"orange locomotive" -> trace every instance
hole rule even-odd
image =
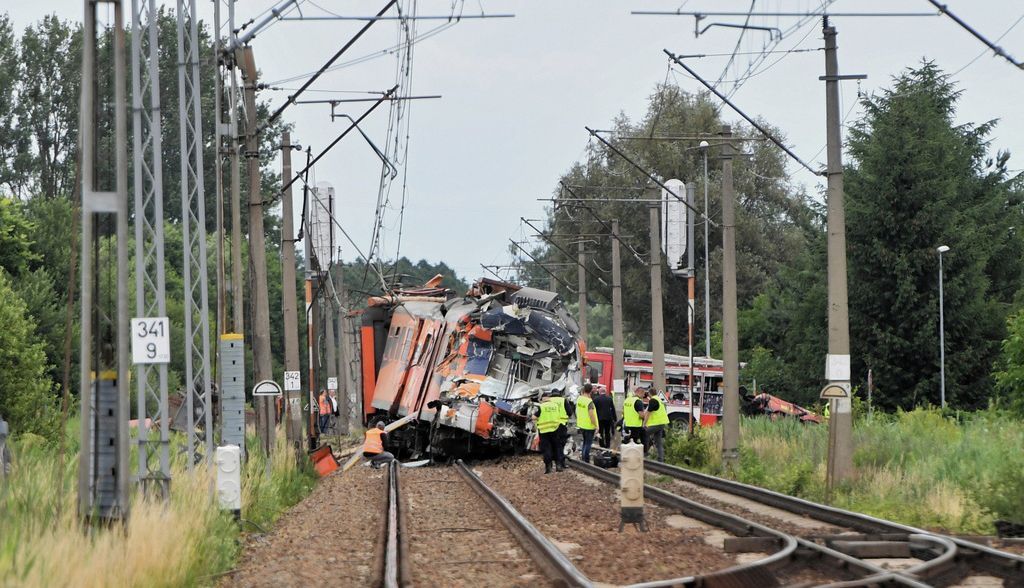
[[[581,383],[584,353],[583,344],[577,337],[578,327],[557,293],[482,278],[462,297],[440,286],[440,275],[421,288],[370,299],[362,315],[361,334],[364,423],[387,422],[413,414],[412,423],[395,431],[389,442],[391,448],[412,454],[450,457],[526,449],[531,439],[530,408],[545,390],[558,387],[574,398]]]

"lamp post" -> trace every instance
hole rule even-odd
[[[946,245],[942,245],[937,248],[939,263],[939,324],[940,346],[940,401],[942,409],[946,408],[945,389],[944,351],[945,347],[944,342],[944,311],[943,274],[942,255],[951,249]]]
[[[708,153],[709,143],[703,140],[698,144],[703,154],[704,180],[704,213],[706,218],[703,222],[704,228],[704,247],[705,251],[704,270],[704,292],[705,314],[705,356],[710,358],[710,291],[709,268],[709,225],[708,218],[710,218],[708,203]]]

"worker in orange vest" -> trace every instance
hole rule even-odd
[[[384,445],[387,440],[387,434],[385,431],[385,426],[383,422],[378,422],[375,427],[368,429],[365,434],[363,449],[363,456],[368,459],[371,466],[375,468],[380,468],[385,464],[395,460],[393,454],[384,450]]]
[[[326,389],[322,389],[319,395],[318,401],[319,419],[318,418],[319,431],[321,434],[325,434],[329,423],[329,418],[333,410],[332,405],[329,399],[328,394]]]

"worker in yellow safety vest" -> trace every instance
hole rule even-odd
[[[649,395],[645,413],[643,417],[643,425],[645,433],[645,458],[651,446],[656,447],[657,461],[664,461],[664,438],[669,420],[665,399],[663,395],[659,395],[652,390]]]
[[[645,409],[645,404],[638,392],[642,394],[643,390],[639,388],[636,388],[626,396],[623,406],[623,425],[624,429],[623,442],[643,443],[643,425],[642,414]]]
[[[553,462],[558,471],[563,471],[565,467],[564,447],[567,436],[567,425],[569,418],[573,411],[573,406],[568,400],[562,397],[562,391],[558,389],[551,389],[543,393],[543,399],[533,416],[540,438],[540,448],[545,466],[545,474],[551,473]]]
[[[592,446],[598,423],[596,411],[592,397],[592,383],[586,383],[583,387],[581,393],[576,402],[575,410],[577,426],[582,436],[581,456],[581,460],[590,464],[590,451]]]
[[[375,427],[368,429],[365,434],[363,448],[363,456],[368,459],[371,467],[378,468],[389,462],[394,460],[393,454],[384,450],[384,444],[387,440],[387,434],[385,430],[385,426],[383,422],[378,422]]]

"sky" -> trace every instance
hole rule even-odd
[[[821,5],[813,0],[646,0],[633,2],[598,0],[467,0],[464,14],[515,14],[514,18],[462,20],[415,44],[411,92],[443,98],[413,101],[409,109],[409,149],[404,171],[406,200],[399,253],[414,260],[445,261],[465,279],[485,275],[479,264],[508,264],[508,238],[524,239],[531,232],[519,218],[540,218],[561,174],[583,156],[589,140],[584,126],[607,128],[620,112],[639,120],[655,86],[668,80],[693,93],[704,88],[679,68],[669,68],[663,49],[679,54],[708,54],[688,62],[704,77],[736,80],[766,44],[768,32],[715,26],[696,37],[693,16],[631,16],[631,10],[705,10],[805,12]],[[1024,72],[997,56],[925,0],[835,0],[828,9],[833,12],[922,12],[930,16],[877,18],[837,16],[830,20],[838,31],[840,73],[868,75],[863,82],[842,82],[841,112],[847,126],[859,119],[858,92],[869,94],[888,87],[893,76],[927,58],[953,77],[963,92],[957,111],[958,122],[1000,121],[992,136],[992,149],[1009,149],[1011,170],[1024,170]],[[766,119],[785,133],[787,145],[814,167],[823,166],[825,138],[824,59],[820,19],[793,30],[796,17],[754,17],[748,24],[775,27],[787,33],[773,50],[806,49],[810,51],[772,53],[731,97],[746,113]],[[355,243],[342,242],[343,256],[348,261],[369,249],[378,193],[379,159],[361,138],[352,133],[315,167],[314,181],[332,183],[338,196],[337,219]],[[251,42],[263,82],[294,90],[303,81],[282,81],[315,71],[362,26],[362,22],[336,21],[277,21]],[[341,61],[364,56],[377,57],[323,75],[303,98],[352,98],[354,91],[381,91],[395,84],[396,58],[385,51],[399,40],[396,21],[380,21],[353,46]],[[1020,60],[1024,60],[1024,3],[1017,0],[943,0],[951,11]],[[299,105],[288,108],[282,117],[294,126],[291,140],[319,152],[343,130],[344,121],[331,122],[328,105]],[[2,0],[0,10],[7,10],[16,28],[24,28],[51,12],[69,20],[82,20],[83,0]],[[382,0],[300,0],[303,15],[370,16],[386,3]],[[386,259],[397,253],[403,177],[391,190],[381,243]],[[387,109],[383,106],[367,118],[364,129],[381,148],[387,141]],[[281,0],[239,0],[236,10],[239,23],[261,14]],[[448,15],[451,0],[418,0],[418,15]],[[820,180],[793,164],[788,167],[795,180],[816,194]],[[291,92],[266,90],[259,95],[276,107]],[[213,1],[197,0],[200,16],[212,24]],[[420,35],[447,23],[421,19],[416,26]],[[743,23],[743,17],[708,17],[700,23]],[[357,117],[369,103],[352,103],[338,109]],[[740,120],[726,109],[726,119]]]

